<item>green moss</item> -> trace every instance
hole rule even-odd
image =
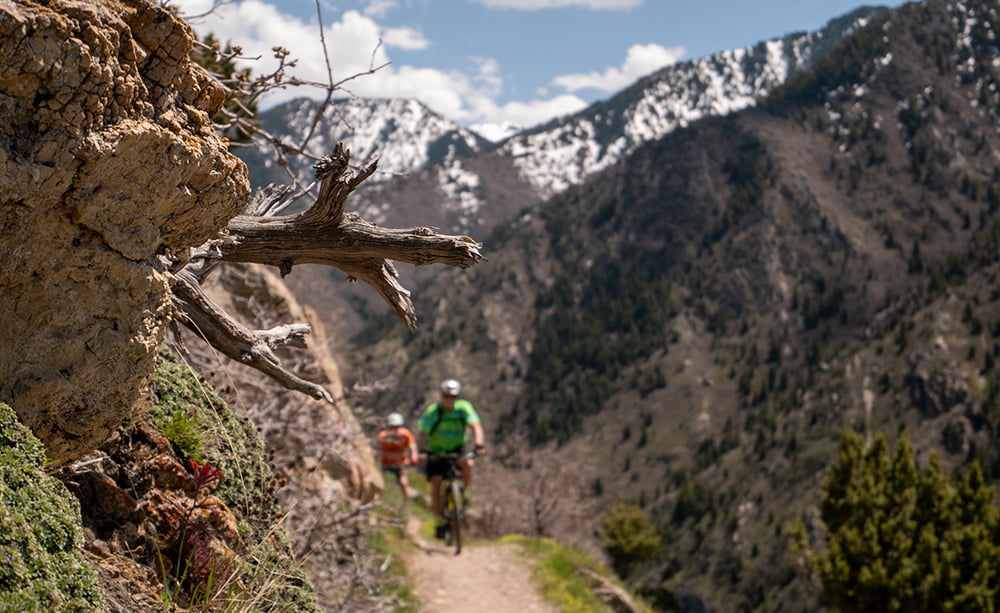
[[[197,432],[198,445],[185,452],[183,444],[173,440],[174,446],[189,459],[195,454],[223,472],[216,493],[238,517],[241,536],[248,549],[247,562],[244,572],[245,593],[228,595],[231,604],[251,604],[255,611],[320,612],[313,587],[300,571],[281,521],[280,508],[274,495],[275,482],[271,468],[267,463],[264,444],[253,423],[247,418],[234,414],[210,386],[204,383],[192,369],[166,348],[160,348],[153,383],[156,406],[153,412],[153,421],[173,421],[172,416],[184,416],[185,432]]]
[[[0,611],[34,611],[49,610],[67,612],[100,610],[102,595],[96,573],[82,555],[83,539],[79,506],[76,500],[61,483],[43,471],[46,459],[40,442],[19,421],[14,413],[7,405],[0,403],[0,561]]]

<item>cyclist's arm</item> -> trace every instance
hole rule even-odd
[[[469,424],[473,432],[473,440],[477,454],[481,455],[485,452],[483,428],[480,422],[473,422]]]
[[[476,446],[482,446],[484,443],[483,429],[481,423],[477,422],[469,424],[473,432],[473,441]]]
[[[417,447],[420,453],[426,453],[427,450],[428,440],[427,434],[421,431],[417,433]]]
[[[411,465],[416,465],[418,461],[418,449],[416,441],[416,437],[411,434],[409,438],[409,445],[407,449],[408,460]]]

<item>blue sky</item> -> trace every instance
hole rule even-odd
[[[319,28],[320,14],[335,81],[390,62],[376,73],[346,82],[344,93],[366,97],[414,97],[438,112],[464,125],[509,122],[526,127],[581,108],[612,95],[635,80],[670,63],[698,58],[723,50],[744,47],[793,32],[817,30],[830,20],[864,4],[856,0],[465,0],[319,0],[319,12],[315,0],[242,0],[220,3],[211,16],[190,20],[200,33],[211,31],[262,58],[251,66],[262,74],[272,65],[269,49],[280,44],[300,61],[294,73],[304,79],[326,81],[327,74]],[[212,6],[214,0],[175,0],[171,3],[188,16],[202,13]],[[320,89],[297,88],[274,95],[265,107],[301,95],[321,96]]]

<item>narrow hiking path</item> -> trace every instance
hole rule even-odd
[[[407,535],[414,545],[405,562],[414,593],[420,601],[420,613],[479,613],[485,611],[493,613],[559,613],[559,609],[542,598],[538,582],[534,579],[531,560],[518,554],[516,545],[463,546],[462,554],[455,556],[453,548],[447,548],[440,542],[429,542],[420,535],[420,519],[410,516],[407,523]]]

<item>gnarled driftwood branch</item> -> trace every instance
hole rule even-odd
[[[481,244],[466,236],[442,235],[429,228],[383,229],[351,213],[343,213],[347,197],[377,168],[374,163],[353,177],[349,165],[351,153],[339,144],[335,151],[316,165],[317,177],[321,182],[319,197],[313,206],[302,213],[286,216],[238,216],[227,225],[226,233],[232,240],[220,246],[223,261],[266,264],[276,266],[285,276],[294,265],[307,263],[334,266],[344,271],[351,280],[362,280],[376,289],[411,330],[416,326],[415,312],[407,290],[397,282],[398,273],[390,260],[419,265],[441,263],[465,269],[482,259]]]
[[[392,260],[418,265],[441,263],[465,269],[484,259],[480,251],[481,244],[469,237],[438,234],[433,228],[383,229],[344,209],[347,197],[377,169],[374,163],[356,174],[350,169],[350,152],[339,143],[334,152],[316,164],[317,179],[321,181],[319,195],[312,207],[298,214],[284,216],[278,215],[292,196],[289,190],[272,189],[259,193],[243,214],[231,220],[220,239],[212,241],[194,260],[220,259],[224,261],[273,265],[286,276],[294,265],[307,263],[334,266],[344,271],[350,280],[362,280],[377,290],[411,331],[416,328],[416,316],[409,292],[398,281],[398,274]],[[332,402],[332,396],[324,387],[304,380],[283,368],[272,350],[287,344],[301,344],[304,335],[311,331],[309,324],[289,324],[266,330],[251,330],[237,322],[209,299],[200,288],[200,275],[188,266],[176,271],[174,291],[182,321],[228,357],[238,360],[267,374],[284,386]]]

